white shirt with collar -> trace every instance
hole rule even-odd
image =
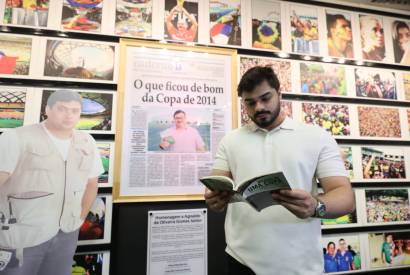
[[[313,183],[316,178],[323,178],[333,176],[348,176],[339,152],[338,146],[334,139],[324,130],[316,126],[301,124],[287,117],[282,124],[270,131],[260,128],[254,124],[246,125],[229,133],[220,141],[213,168],[231,172],[237,186],[249,179],[263,174],[282,171],[293,189],[302,189],[313,194],[317,194],[317,185]],[[258,275],[285,274],[317,275],[323,272],[323,254],[320,240],[321,236],[320,220],[315,218],[299,219],[282,206],[273,206],[257,212],[250,206],[245,203],[233,203],[228,206],[225,223],[225,229],[227,245],[226,252],[240,262],[248,266]]]

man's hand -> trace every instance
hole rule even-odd
[[[212,191],[207,188],[205,189],[205,193],[204,195],[206,203],[210,209],[217,212],[221,212],[226,209],[227,206],[233,194],[233,193],[225,191],[221,192],[222,191]]]
[[[314,215],[316,209],[317,201],[310,193],[304,190],[300,189],[296,189],[292,190],[281,190],[277,192],[271,193],[274,200],[278,201],[279,204],[283,206],[299,218],[303,219],[308,218]]]
[[[165,139],[163,139],[160,144],[159,147],[164,150],[168,148],[169,146],[170,148],[170,143]]]

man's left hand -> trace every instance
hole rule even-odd
[[[317,203],[316,199],[308,192],[304,190],[300,189],[296,189],[292,190],[281,190],[277,192],[271,193],[274,200],[278,201],[278,203],[286,208],[296,216],[302,219],[308,218],[313,216],[315,212]]]

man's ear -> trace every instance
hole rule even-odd
[[[48,118],[49,113],[51,108],[47,105],[46,104],[45,111],[45,112]]]

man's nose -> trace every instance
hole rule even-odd
[[[257,101],[255,105],[255,111],[260,111],[265,109],[265,108],[264,104],[260,101]]]

